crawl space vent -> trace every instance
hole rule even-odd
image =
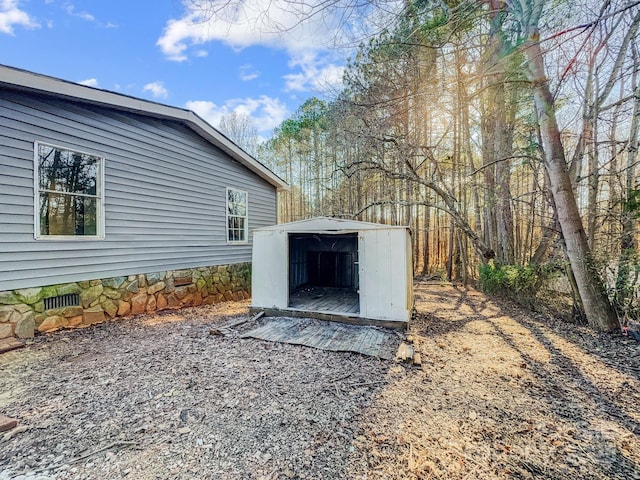
[[[65,294],[57,296],[44,299],[44,304],[45,310],[62,308],[70,306],[80,306],[80,298],[79,294]]]

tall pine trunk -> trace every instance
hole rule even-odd
[[[577,205],[568,170],[558,125],[555,114],[554,98],[550,90],[544,67],[544,58],[539,42],[539,33],[537,27],[528,26],[528,39],[524,50],[527,62],[526,74],[532,85],[534,98],[541,135],[543,142],[545,167],[548,172],[552,196],[555,202],[559,223],[566,243],[567,253],[584,309],[587,321],[592,328],[602,331],[612,331],[619,326],[616,314],[608,298],[603,284],[594,263]]]
[[[635,178],[636,166],[640,144],[639,140],[640,126],[640,82],[638,82],[638,75],[635,71],[632,78],[634,89],[634,98],[632,118],[627,149],[625,184],[625,200],[622,215],[622,223],[621,250],[616,281],[616,299],[619,306],[624,309],[632,295],[633,286],[629,277],[632,263],[637,252],[637,247],[635,239],[636,221],[635,217],[638,213],[633,211],[632,204],[636,194],[635,185]],[[634,64],[640,65],[637,52],[634,48],[633,52]]]

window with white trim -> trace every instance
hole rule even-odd
[[[84,238],[103,238],[104,227],[103,192],[103,178],[104,158],[48,144],[35,142],[35,237],[39,239]]]
[[[226,188],[227,198],[227,243],[247,243],[248,239],[248,196],[247,192],[231,188]]]

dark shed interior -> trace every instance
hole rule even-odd
[[[355,311],[359,310],[358,293],[359,280],[358,275],[358,238],[357,233],[342,234],[313,234],[309,233],[297,234],[291,233],[289,237],[289,280],[290,306],[297,306],[314,307],[308,304],[302,305],[301,297],[305,297],[307,304],[311,299],[317,303],[321,299],[324,310],[346,310]],[[345,304],[350,302],[350,307]]]

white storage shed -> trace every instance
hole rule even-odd
[[[263,311],[268,315],[305,316],[351,323],[405,328],[413,310],[413,276],[410,228],[324,217],[317,218],[259,228],[253,231],[252,276],[252,312]]]

